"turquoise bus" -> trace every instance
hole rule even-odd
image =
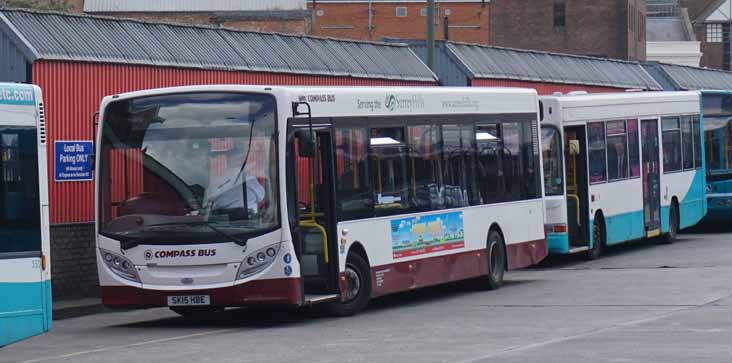
[[[717,221],[732,218],[732,91],[702,91],[702,112],[704,119],[704,132],[706,152],[708,213],[704,221]]]
[[[51,295],[48,196],[46,138],[41,90],[37,86],[0,83],[0,347],[48,331],[51,326]]]

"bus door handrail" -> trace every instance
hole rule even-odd
[[[570,199],[574,199],[576,202],[576,213],[577,225],[579,226],[583,225],[581,224],[580,209],[580,197],[574,194],[567,194],[567,198]]]

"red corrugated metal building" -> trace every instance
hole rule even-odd
[[[92,118],[104,96],[149,88],[201,84],[318,85],[402,85],[415,86],[436,84],[436,77],[407,46],[237,31],[205,27],[155,23],[110,18],[15,10],[1,10],[0,15],[1,81],[35,83],[43,89],[49,139],[49,177],[54,295],[59,298],[71,294],[95,294],[97,284],[93,232],[94,207],[93,181],[54,182],[53,142],[57,140],[92,140],[94,132]]]

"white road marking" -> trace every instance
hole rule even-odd
[[[192,334],[181,336],[159,339],[135,343],[123,345],[106,347],[90,350],[71,353],[55,356],[36,358],[38,359],[27,360],[19,363],[26,363],[46,361],[69,358],[87,354],[96,353],[120,349],[130,348],[154,344],[180,340],[184,339],[201,337],[210,335],[219,334],[235,331],[235,329],[224,329],[220,330],[217,330]]]

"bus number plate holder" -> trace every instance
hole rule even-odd
[[[210,305],[210,295],[186,295],[184,296],[168,296],[167,298],[168,306],[205,306]]]

